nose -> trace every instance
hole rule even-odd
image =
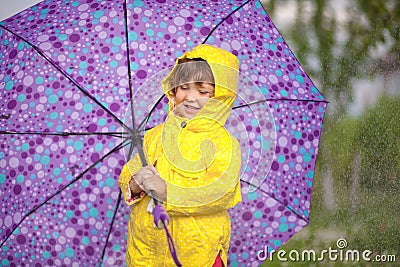
[[[196,100],[197,96],[196,91],[197,90],[189,89],[186,94],[185,96],[185,100],[190,101]]]

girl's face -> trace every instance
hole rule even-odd
[[[175,95],[171,97],[175,103],[175,110],[180,116],[188,119],[192,119],[200,111],[210,98],[214,96],[214,85],[210,83],[202,82],[194,82],[190,83],[187,83],[177,87]]]

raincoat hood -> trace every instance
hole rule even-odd
[[[173,68],[169,74],[162,82],[162,88],[169,100],[169,118],[166,120],[172,120],[178,123],[185,121],[192,131],[199,131],[212,129],[214,127],[218,124],[223,127],[231,111],[235,99],[238,86],[239,70],[239,62],[237,57],[231,53],[227,51],[214,46],[202,44],[196,47],[192,50],[185,53],[177,59]],[[209,65],[214,76],[215,88],[215,93],[193,119],[190,120],[176,116],[172,111],[173,105],[170,94],[171,89],[169,86],[169,80],[180,59],[189,59],[200,58],[206,61]]]

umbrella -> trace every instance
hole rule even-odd
[[[225,126],[240,139],[243,153],[241,178],[243,202],[231,210],[232,234],[229,260],[231,266],[256,266],[309,222],[311,196],[315,165],[326,102],[303,69],[258,1],[109,1],[47,1],[38,4],[0,23],[0,119],[1,131],[0,172],[1,202],[0,228],[1,266],[98,266],[123,266],[129,208],[120,204],[121,198],[116,181],[123,165],[132,153],[138,152],[135,144],[139,126],[150,128],[163,120],[166,115],[166,99],[162,97],[162,92],[143,90],[148,87],[157,88],[157,83],[165,70],[173,65],[175,58],[200,43],[212,44],[230,51],[239,57],[241,64],[241,87],[232,117]]]

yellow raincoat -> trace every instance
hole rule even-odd
[[[145,134],[143,147],[149,164],[155,166],[160,176],[167,182],[167,198],[164,205],[171,221],[168,227],[172,236],[180,262],[185,267],[197,266],[201,267],[212,266],[218,254],[220,254],[225,266],[227,266],[227,256],[230,239],[230,218],[227,210],[235,206],[241,199],[239,178],[240,174],[240,160],[241,156],[239,143],[223,126],[228,117],[236,95],[239,64],[238,59],[232,54],[224,50],[208,45],[200,45],[179,58],[202,58],[210,65],[215,81],[215,96],[210,99],[194,118],[189,120],[178,116],[170,112],[165,122],[150,130]],[[127,201],[126,193],[130,179],[141,167],[139,156],[135,155],[124,167],[119,179],[119,184],[127,204],[132,206],[128,228],[127,257],[127,266],[143,267],[162,266],[175,266],[169,251],[165,231],[154,226],[152,214],[147,211],[150,200],[148,195],[131,203]],[[167,76],[162,83],[164,92],[169,92]]]

